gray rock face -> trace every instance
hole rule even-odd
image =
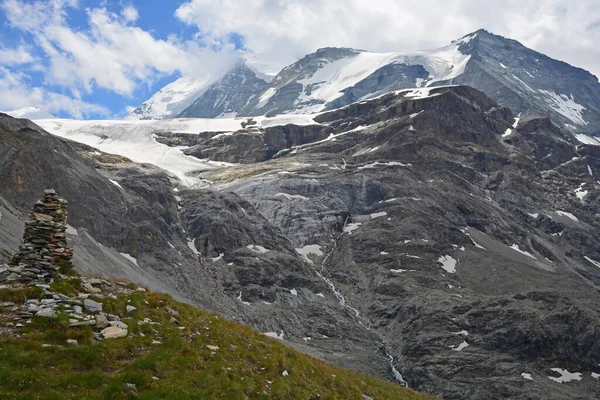
[[[600,84],[597,77],[582,69],[551,58],[528,48],[516,41],[492,34],[484,30],[478,30],[474,39],[461,45],[460,50],[471,57],[463,74],[455,79],[452,83],[472,86],[482,91],[501,105],[508,107],[515,113],[523,113],[523,116],[547,116],[562,127],[574,132],[597,136],[600,132],[598,128],[600,120]]]
[[[359,327],[369,327],[388,348],[394,365],[411,387],[452,399],[515,398],[550,399],[598,397],[595,378],[599,359],[600,309],[597,298],[600,275],[599,196],[597,147],[577,144],[571,135],[552,124],[548,118],[522,118],[515,127],[515,116],[472,88],[458,87],[433,90],[427,99],[404,98],[400,95],[390,95],[320,115],[316,120],[333,132],[332,139],[294,147],[268,162],[206,173],[205,178],[215,181],[214,188],[238,194],[249,201],[292,242],[343,299]],[[581,373],[583,380],[560,384],[548,378],[557,376],[554,367]],[[543,383],[538,386],[521,374]]]
[[[255,72],[246,66],[245,62],[239,62],[235,67],[216,83],[211,86],[190,106],[181,112],[177,117],[210,118],[226,115],[234,115],[239,110],[243,108],[255,97],[267,87],[267,82],[257,76]]]
[[[86,150],[73,144],[70,156],[94,168],[101,186],[108,175],[124,188],[100,187],[119,191],[118,213],[106,215],[102,203],[96,218],[110,217],[133,227],[107,239],[96,224],[82,225],[73,240],[76,267],[79,249],[93,259],[108,260],[106,273],[118,273],[122,264],[133,278],[137,274],[173,294],[247,324],[294,347],[328,361],[393,380],[448,399],[532,399],[595,398],[600,396],[595,375],[599,373],[600,291],[600,152],[596,146],[577,144],[573,137],[546,118],[522,117],[515,125],[515,114],[474,89],[460,86],[433,89],[425,99],[393,93],[322,114],[315,119],[320,125],[255,132],[258,159],[246,152],[248,132],[235,132],[220,152],[206,153],[209,158],[225,156],[241,165],[200,173],[212,185],[206,190],[180,190],[176,200],[168,175],[125,161],[106,163],[82,157]],[[123,258],[121,265],[109,260],[120,255],[103,248],[131,243],[144,249],[116,248],[135,257],[139,266]],[[558,371],[581,374],[581,380],[557,383]],[[11,183],[1,193],[4,198],[17,199],[17,189]],[[189,142],[192,148],[215,136],[207,133],[204,140]],[[98,233],[105,247],[93,243]],[[70,200],[72,214],[80,207]],[[0,235],[6,225],[0,218]],[[81,262],[91,271],[94,264]]]

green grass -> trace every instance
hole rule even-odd
[[[221,317],[175,301],[170,296],[147,292],[134,292],[116,299],[100,298],[106,312],[120,315],[134,337],[95,342],[92,338],[93,327],[68,328],[68,317],[62,314],[56,319],[36,318],[21,331],[22,337],[0,341],[0,399],[287,399],[362,399],[362,393],[377,399],[428,399],[432,398],[388,382],[330,365],[295,351],[240,324],[225,320]],[[40,291],[33,289],[8,290],[0,289],[0,300],[11,301],[39,297]],[[59,281],[53,283],[53,289],[71,295],[80,280]],[[171,322],[166,306],[178,310],[180,325]],[[137,393],[127,392],[124,383],[136,384]],[[134,305],[138,309],[128,315],[125,311],[126,304]],[[145,318],[160,323],[155,325],[136,323]],[[77,339],[79,346],[66,345],[66,339]],[[214,353],[206,345],[220,347]],[[160,340],[162,344],[152,344],[152,340]],[[289,376],[282,376],[283,371],[288,371]],[[48,348],[41,344],[52,344]]]

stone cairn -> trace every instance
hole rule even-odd
[[[23,239],[23,243],[20,247],[19,252],[12,257],[11,262],[12,267],[8,269],[7,281],[17,281],[29,283],[51,282],[58,272],[59,268],[58,264],[63,261],[71,261],[73,254],[72,249],[68,247],[66,239],[67,219],[66,207],[69,203],[59,196],[54,189],[46,189],[41,200],[36,201],[30,214],[30,221],[26,223]]]

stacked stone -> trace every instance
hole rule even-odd
[[[54,189],[46,189],[43,198],[35,203],[30,214],[30,221],[26,223],[23,241],[18,253],[10,260],[13,267],[9,269],[12,273],[7,279],[25,282],[50,282],[59,270],[58,263],[71,260],[73,254],[66,241],[67,218],[66,207],[69,203],[64,199],[60,198]]]

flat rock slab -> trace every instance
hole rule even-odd
[[[108,339],[126,337],[128,332],[126,329],[124,329],[117,327],[111,327],[104,328],[101,332],[104,338],[104,339]]]

